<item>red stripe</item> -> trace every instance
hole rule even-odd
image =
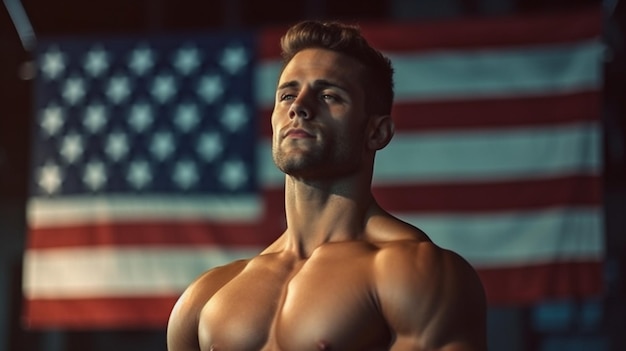
[[[456,184],[452,183],[422,184],[399,186],[379,186],[374,189],[374,194],[381,206],[393,212],[451,213],[459,212],[517,211],[551,207],[574,206],[599,206],[601,202],[601,190],[600,175],[572,175],[558,178],[528,179],[513,181],[465,183]]]
[[[161,297],[146,296],[117,298],[84,298],[62,299],[34,299],[25,301],[24,315],[26,327],[31,329],[48,328],[78,329],[109,328],[117,329],[126,327],[135,328],[157,328],[162,329],[166,327],[170,312],[178,297],[177,295]]]
[[[38,228],[30,230],[28,250],[81,247],[112,247],[135,246],[149,247],[162,246],[168,247],[179,246],[213,245],[221,247],[263,247],[268,245],[281,234],[284,229],[264,223],[245,225],[239,224],[225,225],[202,221],[171,222],[155,220],[143,221],[137,221],[117,223],[113,222],[104,222],[70,226]]]
[[[25,319],[27,327],[34,329],[55,327],[72,329],[97,328],[114,328],[129,327],[162,328],[166,326],[169,315],[178,295],[162,297],[144,296],[140,297],[73,299],[35,299],[25,301]],[[567,262],[511,268],[478,269],[478,273],[485,289],[489,305],[519,304],[530,304],[542,299],[553,299],[577,297],[581,298],[599,295],[603,290],[602,271],[602,262],[594,261],[585,262]]]
[[[32,250],[84,247],[119,247],[130,246],[153,247],[159,246],[164,247],[180,246],[184,247],[204,245],[226,248],[266,247],[285,230],[282,220],[276,220],[272,222],[245,225],[235,224],[230,225],[196,221],[180,222],[152,221],[138,221],[118,223],[113,222],[84,224],[72,226],[39,228],[30,230],[28,248]]]
[[[581,262],[555,262],[532,266],[513,267],[513,268],[500,267],[492,269],[477,269],[486,292],[488,302],[492,305],[519,304],[532,304],[540,300],[571,298],[585,298],[600,295],[604,290],[603,273],[603,262],[597,261],[585,261]]]
[[[387,52],[426,51],[452,47],[456,49],[475,49],[501,46],[512,47],[577,41],[587,38],[599,37],[601,32],[601,13],[599,5],[581,11],[565,12],[561,11],[557,14],[546,14],[519,16],[465,19],[455,19],[451,21],[421,22],[391,23],[360,23],[363,34],[374,47]],[[287,28],[283,27],[268,28],[260,33],[259,56],[262,60],[277,59],[280,54],[279,40]]]
[[[486,129],[519,126],[539,126],[600,120],[601,99],[600,92],[592,91],[562,95],[492,99],[478,99],[474,100],[413,103],[395,103],[392,113],[398,131],[416,130],[417,131],[447,129]]]
[[[541,126],[599,120],[601,108],[601,94],[596,91],[589,91],[559,95],[522,97],[494,99],[450,100],[434,102],[408,102],[396,103],[393,108],[392,115],[398,132],[415,131],[469,129],[489,129],[520,126]],[[259,126],[261,135],[269,138],[272,134],[270,120],[273,106],[260,109],[259,116],[260,121]]]

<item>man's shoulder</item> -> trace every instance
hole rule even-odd
[[[398,240],[382,243],[376,257],[374,266],[376,279],[382,286],[412,286],[412,288],[425,288],[430,291],[430,287],[435,286],[444,279],[452,278],[469,290],[476,289],[479,294],[482,289],[482,285],[474,268],[465,259],[455,252],[438,246],[430,240]]]
[[[202,288],[206,288],[207,285],[214,286],[214,285],[221,286],[225,284],[240,273],[250,261],[250,259],[240,259],[220,266],[214,267],[206,271],[197,278],[189,287]]]
[[[443,345],[456,343],[468,347],[458,349],[484,349],[485,321],[486,302],[483,287],[475,270],[467,261],[455,252],[442,248],[430,241],[406,240],[390,242],[381,247],[376,256],[374,267],[374,282],[375,292],[384,316],[398,333],[406,332],[400,337],[412,340],[420,340],[419,343],[433,349],[442,348]]]

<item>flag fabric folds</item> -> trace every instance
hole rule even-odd
[[[253,34],[214,33],[146,38],[63,38],[46,40],[38,49],[31,188],[27,209],[29,231],[24,266],[25,321],[33,328],[59,327],[78,328],[164,327],[175,299],[194,278],[211,267],[256,254],[284,230],[283,177],[271,160],[269,119],[279,67],[278,40],[285,28],[268,28]],[[396,72],[396,101],[393,112],[397,132],[389,146],[377,154],[373,191],[383,207],[425,231],[436,244],[462,254],[479,272],[490,304],[527,304],[550,298],[591,296],[602,291],[603,229],[600,182],[602,169],[600,111],[601,67],[600,12],[431,23],[361,24],[370,42],[391,56]]]

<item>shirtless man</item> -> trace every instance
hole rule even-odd
[[[285,193],[287,230],[258,256],[209,270],[190,285],[173,308],[168,325],[167,342],[170,351],[317,350],[436,350],[445,351],[486,350],[486,304],[482,286],[474,270],[459,255],[435,246],[422,231],[390,215],[377,204],[370,190],[375,153],[390,142],[394,128],[390,114],[393,97],[392,69],[389,60],[368,45],[356,28],[334,23],[306,22],[293,26],[281,40],[285,64],[278,83],[274,110],[271,120],[273,131],[273,158],[278,168],[286,174]]]

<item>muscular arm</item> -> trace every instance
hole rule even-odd
[[[395,336],[391,350],[396,351],[414,350],[418,351],[486,351],[486,304],[482,286],[475,272],[468,263],[455,253],[441,249],[429,242],[407,244],[382,249],[376,260],[376,278],[377,294],[382,312]]]
[[[247,261],[236,261],[226,266],[215,268],[203,274],[186,289],[175,304],[169,318],[167,329],[167,345],[168,351],[199,351],[200,349],[198,334],[198,329],[200,313],[202,309],[211,296],[244,268]]]

